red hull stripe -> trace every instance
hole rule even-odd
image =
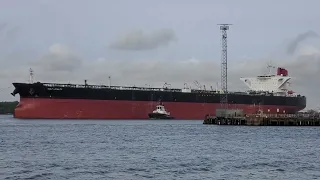
[[[107,100],[96,100],[62,99],[29,98],[21,98],[19,105],[15,108],[14,118],[31,119],[148,119],[148,113],[152,112],[157,104],[157,102],[133,101]],[[163,102],[163,104],[175,119],[190,120],[203,120],[207,114],[215,115],[215,111],[221,104],[196,103],[174,102]],[[276,113],[279,111],[279,113],[294,113],[304,108],[302,107],[285,106],[261,105],[260,107],[256,105],[250,105],[239,104],[235,105],[230,105],[229,108],[234,109],[243,109],[246,114],[254,113],[261,109],[265,112]]]

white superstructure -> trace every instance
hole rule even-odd
[[[240,78],[250,89],[251,91],[260,92],[265,92],[280,96],[286,96],[290,95],[291,96],[293,92],[288,89],[289,87],[289,80],[292,78],[288,76],[288,72],[286,69],[282,68],[278,68],[277,70],[277,74],[275,75],[265,75],[261,76],[244,78]]]
[[[170,112],[167,112],[164,106],[160,104],[161,105],[157,105],[155,111],[154,109],[153,113],[161,114],[170,115]]]

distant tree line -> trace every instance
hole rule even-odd
[[[0,114],[13,114],[15,108],[18,104],[20,102],[16,101],[11,101],[13,102],[0,102]]]

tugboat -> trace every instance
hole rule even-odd
[[[149,118],[152,119],[174,119],[174,117],[170,116],[170,112],[168,112],[166,111],[164,105],[163,107],[162,103],[158,105],[157,105],[155,110],[151,113],[148,114]]]

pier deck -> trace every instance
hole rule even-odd
[[[207,116],[204,121],[203,124],[225,125],[236,125],[257,126],[320,126],[320,115],[302,114],[304,115],[298,114],[251,114],[253,115],[248,115],[240,117],[223,117]]]

